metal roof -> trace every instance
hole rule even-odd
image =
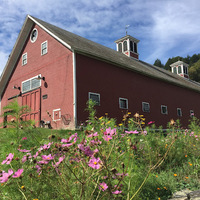
[[[200,92],[200,88],[199,83],[183,78],[166,70],[147,63],[140,60],[138,60],[128,57],[122,53],[109,48],[77,35],[36,18],[28,15],[25,21],[18,38],[12,51],[9,59],[0,78],[0,95],[2,96],[3,92],[10,77],[15,67],[21,51],[30,32],[34,24],[36,24],[61,43],[69,49],[74,52],[99,59],[113,64],[119,67],[139,73],[152,78],[161,80],[169,83],[175,85],[199,92]]]
[[[176,62],[171,64],[170,67],[172,67],[180,65],[184,64],[183,65],[188,67],[189,65],[186,63],[182,61],[178,61]]]

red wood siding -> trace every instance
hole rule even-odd
[[[41,114],[40,119],[46,121],[51,121],[51,124],[53,127],[62,128],[66,127],[62,121],[62,120],[54,122],[52,119],[53,117],[53,110],[57,109],[61,109],[61,115],[71,115],[71,122],[69,126],[73,126],[73,88],[73,67],[72,52],[65,47],[42,29],[36,25],[36,26],[32,28],[37,28],[38,32],[38,36],[36,42],[31,43],[29,37],[23,51],[21,52],[21,56],[16,66],[16,68],[9,82],[4,95],[2,99],[2,107],[9,103],[8,98],[19,94],[19,90],[13,89],[13,85],[17,85],[21,87],[21,82],[36,76],[40,74],[45,77],[45,81],[41,81]],[[48,41],[48,53],[42,56],[41,53],[41,45],[44,41]],[[22,55],[27,52],[27,64],[24,66],[22,66]],[[18,97],[19,104],[22,104],[22,97]]]
[[[41,89],[39,89],[23,94],[21,98],[22,98],[22,104],[23,106],[27,105],[32,110],[29,113],[25,114],[22,116],[23,120],[35,120],[37,126],[39,126],[40,120],[41,101],[40,90]]]
[[[88,114],[85,110],[88,97],[88,92],[100,93],[100,106],[96,106],[98,117],[108,113],[110,117],[118,118],[118,123],[122,118],[123,114],[128,111],[119,108],[119,98],[128,98],[128,110],[133,114],[137,112],[144,115],[147,122],[152,120],[156,122],[156,125],[166,125],[172,118],[177,120],[177,108],[182,108],[182,116],[180,118],[183,125],[187,125],[190,113],[190,110],[194,110],[195,116],[200,117],[200,94],[174,85],[144,76],[128,70],[123,69],[107,63],[77,54],[77,78],[77,103],[78,121],[83,121],[88,118]],[[150,105],[150,113],[144,113],[142,110],[142,102],[148,102]],[[161,105],[166,105],[168,108],[168,115],[161,114]]]

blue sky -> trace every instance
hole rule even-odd
[[[128,29],[128,34],[140,40],[138,45],[139,57],[142,60],[152,64],[158,57],[164,65],[169,57],[181,56],[186,57],[186,56],[200,53],[200,0],[97,0],[26,0],[0,0],[0,74],[5,66],[9,55],[11,52],[27,14],[31,15],[91,40],[116,50],[114,41],[125,36],[125,26],[130,25]]]

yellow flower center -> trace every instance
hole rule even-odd
[[[97,163],[95,160],[94,164],[96,165]]]

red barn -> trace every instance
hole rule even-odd
[[[49,124],[54,128],[77,128],[79,124],[87,119],[88,114],[85,110],[88,99],[94,99],[97,103],[96,108],[99,117],[107,113],[112,117],[121,120],[124,113],[129,112],[134,113],[138,112],[144,115],[147,121],[155,121],[157,125],[165,125],[171,119],[181,119],[182,124],[186,127],[191,115],[195,114],[196,117],[200,118],[200,84],[188,79],[187,70],[188,65],[180,61],[171,66],[173,73],[149,64],[139,60],[139,56],[137,46],[139,40],[128,35],[120,39],[115,41],[117,45],[117,51],[106,47],[74,34],[38,19],[28,15],[23,26],[0,79],[0,114],[4,113],[2,108],[15,98],[17,98],[20,105],[27,105],[31,107],[31,112],[24,116],[23,119],[34,119],[40,124]],[[0,122],[6,120],[1,117]]]

